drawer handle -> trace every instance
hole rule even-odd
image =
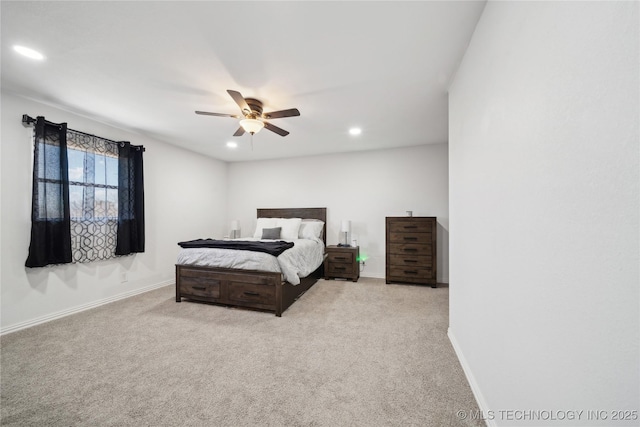
[[[418,272],[413,270],[405,270],[404,273],[407,274],[418,274]]]
[[[335,266],[334,268],[337,270],[345,270],[346,268],[342,266]]]
[[[416,241],[419,239],[416,237],[404,237],[404,240],[407,241]]]
[[[259,296],[260,294],[256,292],[246,291],[243,293],[248,296]]]
[[[407,225],[409,226],[404,226],[405,229],[415,229],[419,227],[415,225]]]
[[[407,252],[416,252],[419,250],[416,248],[404,248],[404,251]]]
[[[340,260],[345,260],[348,258],[344,257],[336,257],[338,256],[334,257],[335,259]]]
[[[202,291],[206,290],[206,287],[202,286],[193,286],[192,288],[196,290],[200,290]]]
[[[415,260],[405,259],[404,262],[407,263],[416,263],[419,261]]]

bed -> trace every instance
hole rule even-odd
[[[274,312],[278,317],[303,294],[314,285],[323,274],[323,265],[321,261],[318,267],[305,277],[294,277],[279,271],[268,271],[261,268],[251,268],[252,264],[248,263],[241,268],[234,268],[215,266],[205,266],[200,263],[188,261],[182,255],[183,249],[176,265],[176,302],[181,302],[183,298],[193,301]],[[280,208],[278,209],[257,209],[257,218],[300,218],[304,221],[322,221],[325,225],[319,234],[322,250],[326,244],[326,208]],[[325,257],[323,250],[321,257]]]

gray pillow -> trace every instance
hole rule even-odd
[[[262,239],[280,239],[281,231],[281,227],[276,227],[274,228],[264,228],[262,234]]]

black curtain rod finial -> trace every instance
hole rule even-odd
[[[22,117],[22,124],[26,127],[31,125],[36,122],[36,119],[33,118],[26,114],[23,114]]]

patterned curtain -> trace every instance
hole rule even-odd
[[[56,124],[48,122],[42,117],[37,117],[34,131],[35,135],[32,199],[32,219],[31,236],[28,257],[24,265],[28,267],[41,267],[52,264],[63,264],[72,262],[71,242],[69,233],[70,223],[67,145],[66,136],[67,130],[66,123]]]
[[[118,207],[118,225],[116,255],[125,255],[145,251],[144,197],[143,158],[144,147],[134,146],[127,142],[120,142],[119,147],[119,162],[118,185],[119,190]]]
[[[118,144],[112,141],[68,129],[67,139],[69,162],[71,229],[71,237],[73,253],[73,262],[88,262],[108,259],[115,256],[118,215]]]

